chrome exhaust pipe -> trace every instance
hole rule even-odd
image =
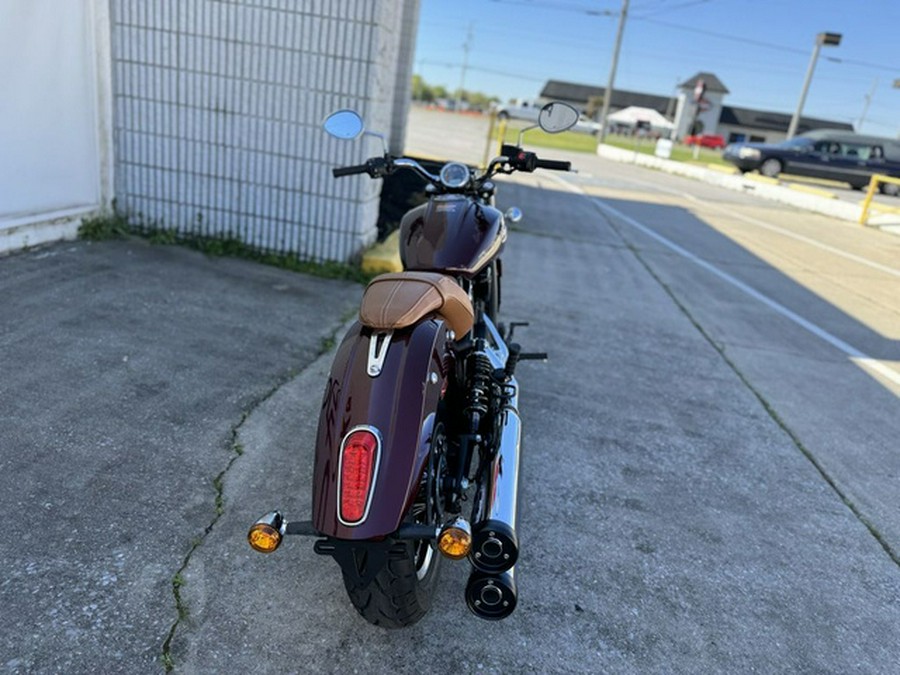
[[[514,569],[510,569],[498,575],[485,574],[476,570],[471,573],[466,589],[466,601],[469,608],[476,616],[488,620],[500,620],[506,618],[515,610],[517,603],[517,590],[514,574]]]
[[[518,542],[515,529],[516,521],[521,435],[521,421],[516,409],[518,388],[515,378],[511,378],[508,384],[514,391],[502,413],[501,437],[497,454],[480,483],[480,489],[476,496],[474,512],[477,516],[473,528],[473,539],[470,561],[476,569],[486,574],[500,574],[512,568],[518,557]]]

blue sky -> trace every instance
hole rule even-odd
[[[701,70],[715,73],[730,91],[725,104],[790,113],[796,108],[817,32],[836,32],[844,35],[839,47],[823,47],[804,108],[805,115],[853,123],[861,132],[894,137],[900,132],[900,89],[892,86],[900,76],[900,0],[631,0],[616,77],[616,88],[671,96],[677,85]],[[622,0],[422,0],[414,70],[430,84],[442,84],[452,91],[459,86],[465,44],[470,26],[472,31],[464,88],[495,95],[504,100],[515,97],[536,97],[548,78],[601,86],[606,85]],[[858,128],[868,94],[872,94],[863,126]]]

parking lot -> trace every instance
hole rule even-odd
[[[549,351],[548,363],[523,362],[518,371],[524,432],[520,503],[519,608],[505,622],[481,622],[464,607],[467,562],[445,565],[432,613],[409,630],[385,633],[354,614],[334,562],[314,554],[309,540],[295,538],[270,557],[253,553],[245,542],[247,526],[264,511],[281,507],[289,518],[308,518],[314,430],[335,341],[356,307],[362,287],[138,240],[95,244],[66,242],[0,259],[0,363],[5,364],[0,399],[7,421],[0,430],[1,495],[9,523],[0,551],[8,572],[0,587],[0,664],[8,672],[304,672],[668,673],[673,672],[895,672],[900,658],[900,475],[900,237],[707,184],[589,155],[538,150],[544,157],[571,160],[579,173],[540,172],[501,182],[498,205],[524,210],[504,250],[503,318],[532,322],[517,336],[527,351]],[[485,137],[476,119],[414,111],[406,144],[411,153],[480,162]]]

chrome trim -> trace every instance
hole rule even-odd
[[[509,353],[507,346],[497,328],[488,316],[484,314],[483,319],[489,335],[491,344],[486,351],[495,368],[505,368]]]
[[[381,374],[390,344],[393,331],[388,331],[383,333],[373,332],[369,340],[368,359],[366,372],[369,376],[374,378]],[[383,338],[382,339],[379,346],[379,338]]]
[[[337,517],[340,523],[349,527],[357,526],[365,521],[369,514],[380,465],[383,443],[381,433],[377,428],[370,425],[357,425],[348,430],[343,439],[339,451],[337,481],[337,500],[336,505]],[[341,512],[342,484],[342,475],[343,453],[348,439],[355,431],[369,431],[376,437],[376,451],[375,464],[363,514],[359,520],[350,522],[344,519]]]
[[[471,174],[468,166],[460,162],[449,162],[440,169],[439,177],[442,184],[447,187],[453,189],[457,189],[462,188],[468,185],[471,179]],[[450,175],[454,172],[458,174],[455,176]]]

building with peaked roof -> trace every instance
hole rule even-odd
[[[757,142],[776,142],[785,139],[791,118],[791,114],[724,105],[724,97],[731,92],[714,73],[700,72],[678,85],[678,94],[668,96],[614,89],[610,103],[610,111],[615,112],[633,105],[653,109],[675,122],[675,136],[682,139],[694,127],[698,132],[722,134],[728,142],[750,141]],[[588,109],[591,99],[600,100],[605,94],[605,88],[550,79],[539,93],[542,100],[562,100],[582,110]],[[799,121],[798,133],[825,128],[853,132],[853,126],[849,123],[804,116]],[[693,100],[694,90],[700,80],[706,85],[699,112]]]

